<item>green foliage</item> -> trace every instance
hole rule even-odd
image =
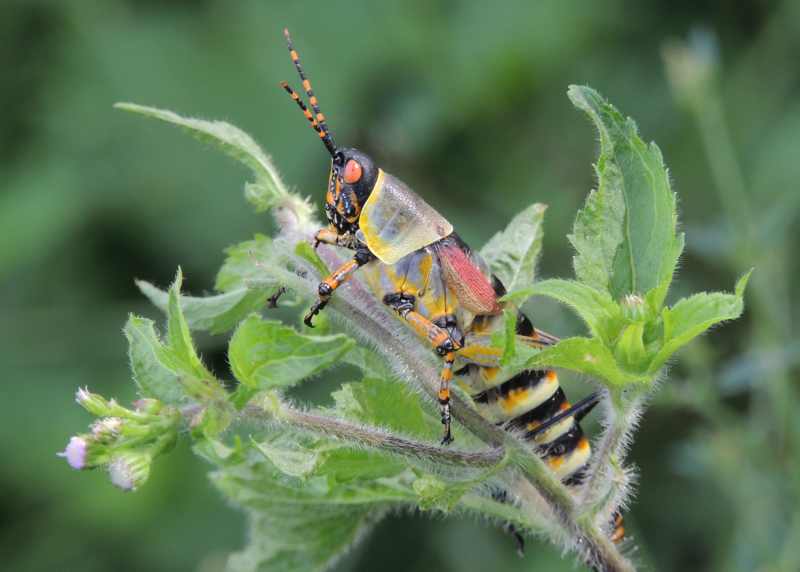
[[[542,532],[558,543],[578,530],[582,541],[595,543],[592,554],[628,566],[614,548],[597,543],[607,522],[578,519],[566,524],[554,514],[570,519],[575,509],[573,495],[545,469],[541,459],[513,435],[504,433],[499,451],[497,438],[487,439],[496,429],[481,418],[473,426],[460,410],[459,450],[439,448],[439,413],[391,375],[383,357],[403,352],[406,363],[423,362],[431,352],[423,343],[383,348],[380,356],[327,324],[309,335],[279,321],[264,319],[259,313],[270,295],[285,285],[301,296],[315,293],[315,273],[325,274],[328,267],[308,242],[309,205],[284,187],[269,159],[249,136],[229,124],[184,118],[167,111],[121,103],[121,108],[182,126],[200,138],[211,141],[252,169],[256,180],[246,187],[246,195],[258,210],[272,209],[281,232],[275,240],[262,235],[230,248],[214,285],[219,293],[201,298],[181,295],[181,270],[167,293],[142,280],[138,288],[167,315],[167,333],[162,341],[151,321],[132,316],[126,326],[133,376],[142,395],[181,408],[191,429],[195,452],[216,467],[211,479],[227,498],[243,508],[250,517],[250,544],[229,559],[229,570],[325,570],[389,510],[411,507],[442,512],[466,511],[514,522],[522,532]],[[600,132],[601,153],[596,166],[599,184],[578,214],[571,237],[577,281],[553,279],[534,284],[535,266],[542,245],[544,205],[535,204],[520,213],[482,249],[483,256],[509,289],[504,331],[492,334],[493,343],[503,348],[501,364],[506,369],[558,367],[585,373],[612,388],[652,382],[670,355],[714,324],[741,315],[746,275],[731,294],[700,294],[662,308],[684,240],[676,231],[675,201],[658,147],[642,143],[633,124],[590,88],[571,87],[569,93],[574,105],[587,112]],[[516,342],[516,307],[531,296],[548,296],[568,306],[585,321],[591,337],[573,337],[541,350]],[[360,369],[360,381],[346,383],[333,394],[333,406],[301,411],[286,401],[285,391],[343,362]],[[234,329],[228,348],[228,359],[236,388],[228,392],[202,362],[189,332],[194,329],[218,333]],[[360,306],[360,318],[338,310],[355,334],[378,345],[387,314],[372,314]],[[521,476],[547,504],[544,509],[519,492],[520,505],[502,506],[490,497],[490,484],[513,490]],[[587,498],[624,498],[610,493],[616,482],[605,473],[609,458],[596,461]],[[149,474],[151,450],[130,448],[125,462],[140,469],[140,482]],[[634,415],[621,416],[628,425],[606,434],[622,439]],[[602,505],[579,508],[597,516],[607,511]],[[244,439],[238,431],[242,425],[252,429]],[[517,472],[506,470],[512,457]],[[620,447],[608,446],[606,455]]]
[[[516,291],[534,282],[537,261],[541,250],[543,235],[543,221],[546,205],[536,203],[525,209],[515,216],[504,230],[494,235],[481,250],[482,257],[489,263],[493,273],[497,275],[508,291]]]
[[[541,295],[555,299],[572,309],[587,325],[592,338],[570,338],[537,353],[525,363],[525,367],[550,365],[592,375],[613,388],[632,383],[652,382],[668,359],[681,347],[716,323],[737,318],[743,312],[743,295],[749,274],[738,282],[734,294],[699,294],[669,307],[663,305],[684,244],[684,235],[676,233],[677,217],[675,197],[669,186],[669,178],[659,150],[654,143],[647,145],[639,138],[634,120],[623,116],[590,87],[571,86],[568,94],[574,105],[587,113],[600,134],[600,155],[597,162],[598,188],[590,193],[583,208],[577,215],[570,240],[577,251],[573,261],[577,281],[556,279],[546,280],[506,295],[505,300],[523,300],[530,296]]]
[[[597,128],[600,136],[600,155],[595,166],[599,181],[598,190],[591,194],[575,225],[573,242],[577,242],[576,276],[591,285],[608,289],[614,299],[618,299],[627,294],[642,294],[672,279],[676,260],[676,232],[677,214],[674,194],[670,188],[668,174],[659,149],[654,143],[647,145],[639,138],[636,126],[632,119],[624,117],[595,91],[588,87],[571,86],[568,95],[575,106],[586,112]],[[598,282],[597,276],[608,275],[608,283]],[[593,242],[594,246],[584,251],[578,246],[584,247]]]
[[[246,316],[252,312],[263,307],[269,296],[269,292],[264,289],[252,289],[244,287],[239,287],[215,296],[198,297],[180,296],[180,307],[190,330],[209,331],[214,334],[228,331],[232,329]],[[166,311],[169,298],[168,293],[159,289],[148,282],[137,279],[136,284],[144,295],[159,309]]]
[[[343,334],[328,336],[308,336],[297,333],[294,329],[276,321],[263,320],[257,315],[253,314],[241,322],[231,339],[228,355],[233,372],[246,396],[258,391],[292,386],[334,364],[354,346],[354,341]]]

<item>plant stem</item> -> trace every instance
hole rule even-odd
[[[604,400],[606,429],[594,450],[591,467],[587,478],[582,486],[582,496],[580,504],[585,507],[584,512],[594,518],[599,525],[606,525],[624,502],[629,492],[629,477],[623,467],[626,450],[637,424],[645,396],[645,389],[640,389],[636,394],[626,398],[619,392],[611,392],[610,399]]]
[[[305,412],[282,403],[278,419],[289,423],[294,426],[319,434],[331,436],[360,445],[378,449],[405,457],[411,457],[465,467],[485,468],[495,466],[503,460],[505,454],[503,448],[494,448],[483,451],[461,451],[433,445],[401,437],[378,428],[355,424],[340,419],[314,413]],[[263,416],[264,410],[257,407],[246,408],[246,414],[253,416]]]

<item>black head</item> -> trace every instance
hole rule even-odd
[[[288,30],[284,30],[291,58],[297,70],[313,114],[309,110],[298,93],[285,82],[280,83],[298,105],[322,141],[332,158],[325,209],[329,220],[337,229],[340,234],[352,231],[358,228],[358,221],[361,211],[377,180],[379,170],[369,156],[353,148],[337,148],[331,132],[319,107],[318,101],[304,72],[300,63],[299,56],[293,46]]]

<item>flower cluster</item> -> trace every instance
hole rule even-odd
[[[126,491],[135,490],[148,479],[152,462],[155,457],[170,450],[177,440],[181,417],[176,408],[166,406],[156,399],[140,399],[133,403],[133,410],[122,406],[112,399],[108,400],[81,387],[76,394],[76,402],[98,419],[91,424],[89,432],[71,437],[64,451],[57,454],[65,459],[73,469],[82,470],[106,467],[112,484]]]

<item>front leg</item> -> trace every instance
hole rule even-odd
[[[321,244],[325,244],[337,246],[354,250],[358,249],[359,243],[354,234],[350,233],[343,234],[339,234],[335,228],[331,226],[329,227],[323,228],[316,232],[313,245],[315,249]]]
[[[357,269],[374,259],[374,255],[364,246],[360,246],[356,251],[355,256],[350,260],[346,262],[325,278],[318,286],[318,299],[311,308],[304,318],[304,323],[309,327],[313,327],[312,319],[326,306],[334,291],[342,284],[346,282]]]

